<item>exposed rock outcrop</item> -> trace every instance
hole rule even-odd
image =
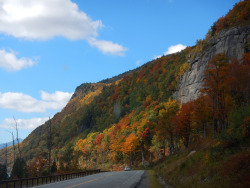
[[[178,99],[181,103],[185,103],[189,101],[197,98],[200,94],[200,89],[202,88],[204,76],[204,71],[208,62],[218,53],[225,53],[229,57],[235,58],[242,61],[242,54],[250,51],[249,47],[250,37],[249,32],[250,34],[250,25],[246,25],[248,26],[237,27],[226,30],[219,32],[217,36],[212,38],[209,40],[206,48],[200,56],[193,58],[193,60],[189,62],[189,69],[180,77],[177,90],[174,94],[174,98]]]
[[[71,98],[72,99],[76,98],[77,97],[82,94],[85,94],[91,91],[94,91],[96,84],[92,83],[84,83],[82,84],[76,88],[74,93]]]

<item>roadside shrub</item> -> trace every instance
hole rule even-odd
[[[182,162],[181,163],[179,167],[179,170],[183,170],[186,166],[186,162],[184,161]]]

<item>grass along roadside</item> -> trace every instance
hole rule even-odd
[[[147,170],[148,175],[150,184],[150,187],[155,188],[162,188],[163,187],[159,181],[157,175],[154,170]]]
[[[197,187],[201,188],[216,187],[250,187],[250,180],[248,179],[250,176],[250,150],[244,150],[233,153],[227,153],[221,154],[219,158],[218,157],[214,158],[214,152],[210,149],[195,152],[190,157],[189,153],[185,152],[168,158],[163,162],[154,167],[154,170],[163,178],[165,182],[170,184],[177,188],[180,187]]]

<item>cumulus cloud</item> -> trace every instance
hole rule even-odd
[[[64,107],[72,96],[73,93],[64,92],[60,91],[56,91],[56,92],[51,94],[44,91],[41,91],[41,97],[43,101],[52,102],[56,102],[58,105],[58,109],[60,109]]]
[[[174,45],[170,46],[166,52],[164,52],[164,55],[167,55],[172,54],[178,52],[179,52],[187,47],[187,46],[180,44],[176,44],[178,45]]]
[[[0,67],[10,72],[18,71],[24,68],[31,67],[36,64],[36,61],[33,59],[23,57],[18,59],[16,55],[17,53],[13,51],[8,52],[4,50],[0,50]]]
[[[95,47],[105,54],[109,54],[114,55],[123,56],[125,55],[125,51],[127,51],[127,49],[120,45],[116,43],[114,43],[110,41],[102,40],[98,40],[94,38],[90,38],[88,41],[91,46]]]
[[[69,0],[25,0],[20,1],[12,0],[1,0],[0,9],[1,7],[0,16],[0,32],[19,38],[46,40],[55,36],[61,36],[71,40],[82,39],[86,39],[90,36],[97,36],[99,27],[100,28],[104,26],[100,20],[94,21],[89,17],[84,12],[79,10],[77,5]]]
[[[161,55],[155,55],[154,54],[153,59],[157,59],[163,56]]]
[[[48,120],[50,119],[47,117],[43,118],[39,118],[25,119],[18,119],[16,120],[18,127],[18,129],[34,129],[39,126],[43,124]],[[0,127],[9,129],[13,129],[15,124],[14,119],[12,118],[7,118],[5,119],[4,119],[3,123]]]
[[[187,47],[188,46],[186,46],[182,44],[176,44],[178,45],[173,45],[169,47],[167,51],[163,53],[163,55],[167,55],[172,54],[178,52],[179,52]],[[153,59],[157,59],[163,56],[161,55],[155,55],[154,54]]]
[[[0,93],[0,106],[1,108],[10,109],[21,112],[30,113],[34,112],[38,113],[42,113],[49,109],[60,110],[65,106],[71,97],[73,93],[72,93],[57,91],[54,93],[50,94],[46,92],[42,91],[41,96],[42,100],[38,100],[34,98],[31,96],[21,93],[8,92],[6,93]]]
[[[89,41],[90,45],[96,47],[105,54],[120,55],[124,55],[124,47],[111,41],[99,40],[95,40],[98,35],[98,30],[104,26],[101,20],[93,20],[84,12],[80,10],[77,5],[69,0],[24,0],[20,1],[12,0],[0,0],[0,33],[13,36],[17,38],[32,40],[47,40],[56,36],[60,36],[72,40],[77,40],[81,39]]]

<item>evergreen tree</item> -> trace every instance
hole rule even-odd
[[[13,166],[11,174],[11,177],[24,178],[26,177],[26,162],[22,159],[17,158]]]
[[[0,164],[0,180],[4,180],[7,179],[8,175],[7,173],[7,169],[6,165],[4,165]]]
[[[57,166],[55,161],[54,161],[51,168],[51,173],[53,173],[57,172]]]

